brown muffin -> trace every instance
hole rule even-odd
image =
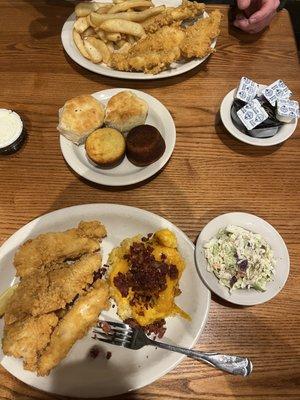
[[[165,151],[166,146],[163,138],[158,130],[154,127],[150,125],[140,125],[132,129],[131,129],[127,136],[126,141],[126,154],[129,160],[134,164],[138,166],[146,166],[158,160],[162,156]]]
[[[122,159],[125,153],[126,144],[123,135],[118,131],[114,129],[110,128],[101,128],[103,129],[98,129],[89,135],[86,141],[85,146],[86,152],[88,157],[96,164],[102,167],[112,167],[118,164]]]

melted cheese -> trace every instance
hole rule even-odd
[[[122,320],[129,318],[133,318],[142,326],[150,324],[158,320],[163,319],[169,316],[179,314],[185,318],[189,318],[188,314],[179,308],[174,301],[180,278],[185,267],[185,263],[176,247],[177,243],[175,235],[170,231],[166,229],[157,232],[150,243],[153,248],[153,255],[157,261],[161,261],[161,254],[166,254],[166,263],[176,265],[178,272],[178,278],[172,280],[168,275],[166,278],[167,286],[165,290],[159,293],[159,296],[155,303],[154,307],[147,309],[141,304],[130,305],[130,301],[134,295],[131,288],[127,297],[123,297],[118,289],[114,284],[114,279],[119,272],[125,274],[129,268],[128,262],[124,259],[124,255],[128,253],[129,249],[133,242],[141,242],[141,236],[136,237],[124,240],[119,247],[115,248],[111,253],[109,257],[110,273],[109,278],[111,286],[111,295],[117,303],[118,309],[118,313]]]

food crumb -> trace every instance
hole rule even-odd
[[[100,327],[104,332],[104,333],[108,334],[112,332],[112,331],[111,327],[107,321],[100,321],[99,325]]]
[[[96,345],[92,347],[89,352],[90,357],[94,359],[97,358],[100,352],[100,347]]]
[[[111,358],[112,354],[109,350],[106,354],[106,359],[109,360]]]

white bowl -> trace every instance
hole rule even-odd
[[[234,212],[221,215],[210,221],[202,230],[197,240],[195,256],[197,267],[203,281],[209,289],[222,298],[232,303],[247,306],[263,303],[271,299],[281,291],[285,284],[289,274],[290,263],[288,250],[282,238],[275,228],[271,226],[268,222],[254,215],[240,212]],[[228,225],[236,225],[255,233],[259,233],[268,243],[272,248],[276,262],[273,280],[267,283],[267,288],[265,292],[261,292],[254,289],[237,289],[230,293],[228,289],[220,284],[216,276],[207,270],[207,261],[205,256],[203,247],[211,238],[215,236],[220,229]]]
[[[233,89],[225,96],[221,104],[220,113],[221,119],[224,125],[228,132],[241,141],[252,145],[259,146],[271,146],[276,145],[283,142],[289,138],[294,132],[296,128],[297,124],[297,119],[290,123],[283,124],[279,129],[277,133],[273,137],[265,138],[257,138],[249,136],[238,129],[234,124],[231,117],[231,107],[234,100],[236,89]],[[261,89],[264,85],[260,85]]]

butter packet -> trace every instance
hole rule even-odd
[[[292,93],[283,81],[279,79],[264,89],[262,91],[263,96],[268,100],[271,105],[275,107],[276,103],[279,99],[288,99],[292,94]]]
[[[242,77],[236,92],[235,98],[243,101],[247,103],[253,100],[254,100],[258,93],[259,89],[259,85],[253,81],[246,77]]]
[[[277,104],[276,117],[279,121],[287,123],[292,122],[294,119],[299,118],[299,104],[297,101],[286,99],[281,99],[277,101]]]
[[[251,130],[260,124],[268,118],[268,115],[257,99],[254,99],[238,111],[237,114],[239,118],[244,125],[248,130]]]

